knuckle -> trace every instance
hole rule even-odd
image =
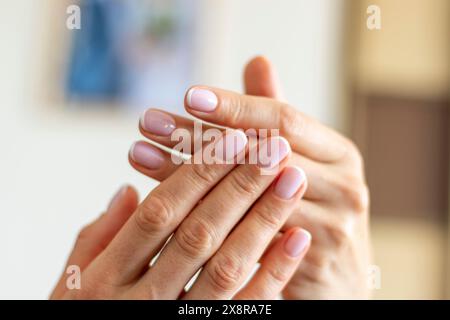
[[[211,228],[203,221],[199,219],[196,219],[192,221],[181,226],[175,234],[174,237],[175,240],[178,245],[188,257],[192,259],[194,258],[201,257],[208,253],[211,249],[213,245],[214,241],[214,236]]]
[[[262,226],[271,230],[278,230],[284,217],[283,212],[278,208],[276,208],[272,205],[269,204],[265,205],[256,205],[253,212]]]
[[[243,101],[243,99],[238,96],[234,96],[229,98],[225,101],[222,101],[222,105],[226,111],[224,114],[224,119],[225,123],[239,123],[244,117],[245,119],[244,111],[245,113],[245,101]]]
[[[213,260],[211,267],[206,269],[210,280],[213,286],[216,290],[221,291],[230,292],[236,290],[239,285],[243,275],[244,270],[241,262],[239,259],[223,255],[218,255],[215,260]]]
[[[359,186],[355,188],[349,188],[346,192],[346,197],[348,201],[350,207],[354,213],[362,214],[363,213],[367,211],[368,207],[368,196],[367,187],[363,186]]]
[[[207,165],[203,164],[196,164],[192,165],[192,171],[193,175],[192,180],[196,183],[198,184],[199,182],[203,185],[213,185],[216,180],[216,170],[214,170],[212,166]]]
[[[168,205],[168,201],[165,201],[160,195],[156,194],[152,195],[149,201],[144,201],[139,208],[135,217],[135,222],[138,228],[146,234],[156,232],[162,230],[166,228],[170,225],[171,221],[171,210]]]
[[[343,179],[343,182],[338,183],[337,188],[339,191],[341,197],[348,206],[352,212],[360,214],[368,211],[369,201],[368,188],[365,183],[361,182],[359,178],[355,178],[354,176],[348,176]]]
[[[290,276],[290,274],[287,269],[287,268],[279,266],[279,267],[268,268],[268,273],[273,282],[275,282],[276,285],[281,285],[285,283],[289,280]]]
[[[280,134],[284,136],[289,136],[289,134],[295,127],[296,135],[301,135],[305,128],[306,122],[299,112],[288,105],[284,103],[281,103],[278,110],[279,123],[278,125],[280,130]]]
[[[304,280],[309,281],[316,283],[327,283],[327,273],[329,269],[331,264],[330,262],[330,258],[322,254],[316,254],[316,255],[309,257],[308,261],[305,261],[300,264],[299,271],[302,276],[300,278]],[[297,278],[296,277],[295,281],[303,281]]]
[[[330,263],[329,262],[329,257],[326,256],[322,254],[317,254],[310,261],[313,268],[310,268],[311,273],[309,273],[310,276],[315,279],[319,279],[322,274],[323,276],[323,270],[328,268]]]
[[[336,248],[343,248],[346,244],[348,241],[348,237],[345,231],[341,228],[335,228],[330,231],[330,235]]]
[[[353,164],[359,166],[357,167],[362,167],[363,163],[364,162],[363,157],[359,149],[353,141],[349,139],[345,139],[347,146],[347,155]]]
[[[332,225],[330,223],[327,227],[327,233],[329,236],[333,245],[336,249],[344,249],[350,244],[352,235],[353,223],[353,219],[344,218],[339,221],[335,221]]]
[[[231,176],[231,182],[232,186],[240,195],[247,196],[251,196],[256,194],[260,191],[260,187],[256,177],[259,173],[253,172],[250,174],[245,173],[240,170],[235,170]],[[253,168],[253,166],[247,166],[247,168]]]

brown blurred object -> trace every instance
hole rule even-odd
[[[448,157],[449,135],[449,116],[448,100],[435,101],[403,98],[388,96],[366,96],[366,103],[367,121],[365,130],[366,135],[364,143],[367,161],[367,177],[371,187],[372,214],[389,217],[394,216],[400,216],[422,218],[439,223],[447,221],[448,195],[447,190],[449,161]]]
[[[449,176],[450,134],[449,130],[450,114],[449,108],[450,88],[450,2],[446,0],[350,0],[348,9],[347,82],[352,108],[353,138],[361,149],[365,159],[368,182],[371,192],[371,212],[375,262],[381,269],[381,288],[374,292],[375,298],[414,299],[450,298],[449,262]],[[381,30],[370,30],[366,27],[367,9],[371,5],[377,5],[381,11]]]

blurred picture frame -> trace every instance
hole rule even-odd
[[[81,0],[79,4],[81,12],[81,28],[72,32],[71,42],[69,46],[64,88],[65,98],[78,108],[91,108],[95,105],[118,106],[139,111],[149,106],[162,106],[173,111],[182,110],[178,100],[192,81],[194,45],[196,7],[195,2],[183,0],[154,0],[128,1],[114,0],[110,1],[94,0]]]

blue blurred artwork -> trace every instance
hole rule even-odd
[[[71,49],[67,75],[66,91],[68,99],[84,102],[95,101],[117,102],[130,108],[143,109],[150,106],[166,107],[175,111],[180,107],[180,99],[191,81],[195,6],[192,0],[85,0],[80,2],[81,16],[81,29],[73,31],[73,41]]]

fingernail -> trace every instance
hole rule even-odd
[[[271,169],[278,165],[289,153],[291,149],[289,144],[287,140],[282,137],[278,136],[269,138],[264,141],[259,145],[258,156],[258,166],[265,169]]]
[[[225,135],[220,138],[214,147],[215,155],[218,158],[225,161],[233,159],[237,155],[243,151],[248,141],[245,133],[239,130],[227,130]]]
[[[116,193],[112,199],[111,200],[108,207],[108,211],[116,206],[119,202],[119,201],[124,194],[126,193],[128,186],[122,186]]]
[[[142,128],[149,133],[161,136],[169,136],[173,131],[176,127],[175,120],[169,115],[165,113],[155,110],[147,109],[142,115],[140,119],[140,123]]]
[[[289,199],[293,197],[297,192],[303,184],[305,182],[306,178],[305,174],[303,170],[294,166],[286,167],[281,174],[279,178],[276,182],[274,190],[275,194],[281,198],[285,199]]]
[[[186,97],[187,105],[192,109],[203,112],[210,112],[214,111],[217,106],[218,102],[217,96],[213,92],[209,90],[198,88],[191,88],[188,92]]]
[[[298,229],[291,234],[286,241],[284,247],[285,252],[290,256],[295,258],[296,257],[300,256],[308,246],[311,241],[311,237],[310,233],[305,230],[301,229]]]
[[[164,162],[164,156],[161,150],[144,142],[140,141],[135,143],[134,143],[130,149],[130,156],[132,160],[141,165],[149,169],[154,170],[161,168]]]

